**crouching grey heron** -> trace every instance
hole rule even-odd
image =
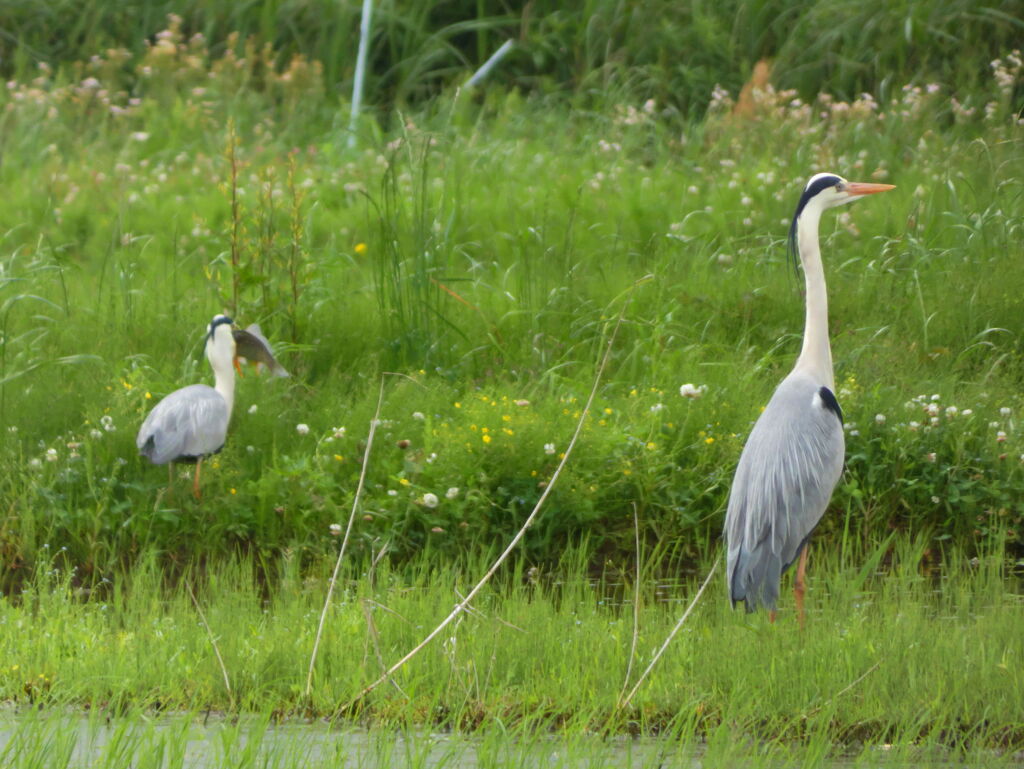
[[[789,249],[800,261],[805,275],[806,311],[802,349],[792,372],[780,383],[749,435],[738,464],[730,493],[724,531],[727,547],[727,578],[732,605],[742,600],[748,613],[765,606],[774,622],[781,575],[799,558],[794,584],[799,620],[803,623],[803,601],[808,539],[823,515],[844,466],[844,444],[841,409],[836,399],[828,329],[826,285],[818,238],[819,221],[823,212],[861,197],[893,189],[894,185],[850,182],[832,173],[812,175],[801,195],[789,232]]]
[[[236,342],[232,332],[232,320],[224,315],[216,315],[209,324],[205,347],[206,356],[214,372],[215,385],[194,384],[177,390],[164,397],[148,414],[139,431],[136,442],[140,453],[157,465],[172,462],[195,462],[193,492],[196,499],[200,498],[200,468],[203,457],[219,452],[224,445],[234,399]]]

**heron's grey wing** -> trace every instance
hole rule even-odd
[[[763,604],[772,609],[777,598],[781,573],[795,560],[801,548],[823,515],[843,468],[844,442],[840,410],[832,393],[809,376],[795,372],[781,383],[751,433],[741,455],[730,494],[725,530],[728,547],[728,576],[732,601],[745,600],[749,611]]]
[[[137,436],[137,446],[141,454],[147,457],[156,464],[163,464],[184,457],[198,457],[218,451],[224,444],[230,415],[224,398],[214,389],[206,385],[196,384],[174,391],[158,403],[147,416]]]

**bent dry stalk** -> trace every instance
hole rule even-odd
[[[478,582],[456,606],[448,616],[415,647],[390,667],[376,680],[364,688],[354,700],[347,705],[346,710],[351,709],[353,705],[371,692],[414,657],[424,648],[446,627],[463,612],[477,594],[514,550],[538,515],[572,453],[589,413],[625,312],[633,291],[623,304],[595,376],[589,397],[581,412],[575,431],[558,465],[533,509],[522,526],[501,554]]]

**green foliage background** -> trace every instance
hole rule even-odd
[[[383,371],[384,420],[368,466],[368,495],[356,521],[356,553],[388,545],[393,557],[498,549],[525,518],[564,451],[619,311],[625,317],[581,445],[525,546],[528,559],[553,564],[565,548],[584,539],[598,563],[632,557],[635,509],[655,560],[674,567],[715,549],[732,470],[749,426],[796,355],[803,305],[782,245],[792,207],[805,178],[818,169],[897,183],[898,190],[830,218],[824,230],[838,386],[848,425],[848,469],[819,535],[827,547],[872,550],[895,529],[924,535],[934,559],[951,540],[967,554],[997,541],[1018,553],[1024,447],[1017,430],[1021,373],[1019,247],[1022,216],[1020,57],[1008,49],[1021,24],[1020,3],[651,3],[581,5],[436,4],[421,12],[381,3],[375,20],[369,112],[350,135],[346,114],[359,11],[354,3],[175,3],[176,18],[160,3],[7,4],[0,20],[8,85],[0,96],[0,269],[0,508],[5,581],[14,586],[46,546],[59,548],[85,579],[95,579],[156,549],[171,563],[295,549],[311,563],[334,551],[329,525],[347,520]],[[227,450],[206,467],[203,503],[164,489],[166,475],[135,457],[133,434],[151,403],[174,388],[209,377],[200,344],[208,318],[226,308],[243,325],[260,321],[294,376],[287,381],[242,379]],[[775,59],[774,81],[747,118],[732,117],[731,100],[762,55]],[[518,47],[479,90],[455,88],[510,34]],[[684,382],[707,387],[697,400],[679,395]],[[70,31],[55,35],[57,17],[73,20]]]

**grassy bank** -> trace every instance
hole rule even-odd
[[[791,93],[768,90],[745,117],[735,116],[729,94],[715,93],[707,120],[691,122],[656,103],[621,103],[601,114],[576,112],[495,90],[478,104],[452,95],[405,119],[395,133],[367,133],[351,148],[314,69],[302,62],[264,88],[252,88],[259,60],[217,51],[171,27],[163,47],[126,60],[111,51],[85,64],[74,80],[44,71],[3,93],[5,207],[0,212],[0,396],[4,582],[14,590],[47,548],[61,548],[87,584],[157,551],[176,564],[248,552],[274,558],[287,547],[312,564],[330,552],[329,525],[347,517],[382,372],[388,370],[382,424],[355,533],[357,555],[385,541],[397,557],[428,548],[448,556],[505,542],[537,500],[574,427],[613,320],[624,307],[624,321],[578,452],[525,544],[528,557],[548,564],[586,529],[596,551],[614,559],[631,557],[635,503],[648,541],[664,558],[700,557],[717,538],[731,470],[750,424],[795,358],[803,305],[782,245],[796,195],[809,173],[822,168],[899,185],[888,201],[866,201],[827,220],[824,236],[839,396],[848,422],[848,470],[819,536],[828,544],[850,539],[871,547],[896,529],[933,536],[933,555],[950,542],[969,553],[1004,539],[1017,555],[1022,465],[1017,242],[1022,220],[1020,129],[1012,108],[1021,60],[1007,54],[972,96],[953,100],[945,83],[908,86],[889,100],[820,98],[808,105]],[[294,375],[290,380],[242,380],[227,449],[207,467],[205,502],[162,492],[167,475],[136,457],[134,431],[154,401],[178,386],[210,377],[199,347],[206,322],[223,309],[243,324],[260,321]],[[144,86],[130,93],[125,73],[151,73]]]
[[[572,72],[510,59],[507,79],[473,93],[403,52],[437,23],[452,33],[431,38],[466,69],[483,59],[516,14],[476,3],[473,27],[451,28],[451,19],[398,19],[385,3],[375,55],[401,63],[375,78],[381,106],[350,134],[338,84],[347,78],[346,37],[331,25],[281,25],[281,14],[316,11],[316,4],[203,5],[162,29],[130,2],[115,20],[98,1],[83,18],[99,25],[52,40],[43,7],[19,7],[12,38],[20,41],[0,103],[0,625],[0,697],[32,715],[11,717],[0,755],[30,767],[68,756],[67,707],[118,718],[107,764],[128,752],[182,756],[193,724],[136,730],[153,713],[225,712],[253,720],[224,724],[215,737],[239,761],[290,762],[260,754],[259,735],[279,716],[364,724],[382,730],[375,757],[411,730],[473,730],[477,764],[498,763],[508,750],[548,751],[550,731],[566,734],[568,755],[585,755],[584,733],[659,735],[711,765],[808,763],[841,756],[868,765],[950,760],[1011,763],[1024,740],[1019,589],[1024,461],[1019,243],[1024,223],[1024,161],[1018,92],[1024,63],[987,30],[1015,30],[1014,5],[930,4],[946,14],[930,27],[916,3],[902,25],[830,26],[820,3],[803,4],[788,38],[775,22],[725,29],[719,12],[776,19],[781,3],[737,3],[681,9],[642,47],[644,3],[594,9],[591,27],[526,33],[574,61]],[[747,431],[796,355],[803,318],[800,283],[784,250],[790,215],[807,176],[820,170],[897,184],[896,191],[828,216],[822,230],[838,394],[847,425],[847,469],[813,544],[808,625],[801,632],[787,607],[779,624],[730,612],[718,578],[659,667],[626,709],[616,706],[716,557],[728,484]],[[292,377],[241,379],[226,448],[204,466],[204,500],[137,456],[133,437],[146,412],[172,389],[211,378],[201,350],[205,324],[219,311],[264,328]],[[512,561],[438,641],[366,698],[363,688],[429,632],[504,547],[545,490],[575,428],[619,315],[623,319],[574,455]],[[819,71],[779,53],[804,51],[837,77],[819,91],[765,89],[737,108],[738,87],[755,57],[777,52],[779,86]],[[367,482],[309,695],[305,677],[328,577],[362,471]],[[666,45],[682,29],[718,40],[704,69],[666,63]],[[919,56],[870,36],[878,30],[914,42],[924,29],[941,41]],[[362,459],[382,382],[381,419],[366,467]],[[415,731],[410,763],[429,763],[430,740]],[[800,41],[836,42],[835,60]]]
[[[247,561],[191,577],[213,644],[187,591],[164,589],[161,571],[150,565],[96,589],[87,601],[72,586],[68,575],[57,570],[39,573],[18,597],[0,603],[4,667],[0,674],[0,698],[23,704],[78,706],[114,714],[134,708],[352,718],[367,724],[472,730],[501,722],[514,734],[557,728],[571,735],[608,728],[612,733],[670,734],[691,745],[706,741],[709,749],[746,749],[748,739],[777,750],[800,745],[843,751],[862,743],[960,751],[1017,749],[1024,739],[1019,629],[1024,605],[1006,586],[999,553],[972,562],[960,558],[941,575],[922,571],[922,544],[897,539],[880,571],[881,551],[851,559],[818,547],[814,552],[806,629],[797,627],[788,596],[777,624],[731,612],[716,581],[666,655],[625,711],[616,709],[628,678],[630,687],[696,590],[690,579],[665,584],[642,571],[639,589],[632,574],[610,571],[596,581],[586,572],[586,554],[568,554],[558,573],[530,571],[520,562],[477,599],[474,609],[370,695],[360,699],[362,689],[427,634],[487,566],[469,558],[458,567],[426,557],[398,573],[384,559],[366,573],[349,575],[329,614],[310,698],[303,695],[326,573],[303,575],[288,555],[275,565],[279,586],[268,595],[253,587],[253,574],[267,568]],[[635,660],[629,659],[636,630]]]

